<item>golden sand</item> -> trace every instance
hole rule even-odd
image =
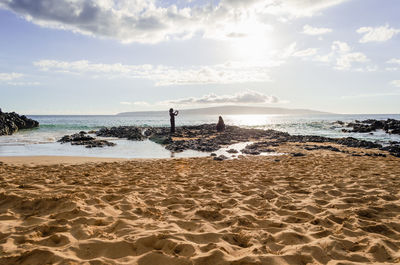
[[[307,156],[253,157],[219,162],[208,158],[140,160],[105,162],[97,159],[82,162],[80,158],[65,160],[55,158],[42,162],[28,159],[17,160],[1,158],[0,169],[0,264],[122,264],[165,265],[208,264],[212,265],[291,264],[335,264],[400,263],[400,159],[392,157],[359,157],[328,151],[304,152]],[[287,150],[296,150],[291,145]]]

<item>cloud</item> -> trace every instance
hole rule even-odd
[[[130,105],[145,106],[149,106],[150,104],[146,102],[142,101],[130,102],[124,101],[119,103],[122,105]]]
[[[366,56],[365,54],[358,52],[354,52],[352,53],[346,53],[342,55],[339,56],[336,61],[336,67],[334,68],[341,70],[347,70],[351,68],[352,64],[352,63],[356,62],[361,63],[368,62],[369,60]]]
[[[34,62],[34,65],[44,71],[80,75],[89,76],[95,78],[125,78],[144,79],[154,81],[157,86],[181,85],[200,84],[225,84],[255,82],[266,82],[271,81],[269,74],[271,68],[282,64],[283,60],[279,59],[261,63],[241,63],[229,62],[222,64],[203,66],[176,67],[170,66],[145,64],[141,65],[110,64],[94,63],[86,60],[72,61],[42,60]]]
[[[398,87],[400,87],[400,80],[394,80],[389,83],[392,85]]]
[[[23,76],[24,75],[20,73],[16,73],[12,72],[14,73],[0,73],[0,81],[10,81],[16,79],[17,79]]]
[[[388,59],[387,63],[394,64],[399,64],[400,66],[400,59],[396,58],[393,58],[389,60]]]
[[[9,82],[6,84],[13,86],[36,86],[40,85],[40,82]]]
[[[165,101],[161,103],[164,104],[187,105],[204,105],[209,104],[207,105],[218,104],[264,104],[279,103],[280,101],[276,96],[268,95],[255,91],[249,90],[241,93],[237,93],[233,95],[222,95],[210,94],[200,97],[192,97]]]
[[[362,27],[357,30],[357,33],[362,34],[364,34],[360,40],[359,42],[361,43],[374,42],[384,42],[389,40],[397,34],[400,33],[400,29],[390,28],[388,24],[384,26],[376,27]]]
[[[297,57],[306,57],[314,55],[317,53],[317,49],[315,48],[307,48],[309,49],[301,50],[294,52],[292,56]]]
[[[371,98],[382,97],[395,96],[399,96],[400,94],[399,92],[389,92],[385,93],[378,93],[360,94],[344,96],[339,97],[342,99],[346,99],[363,98]]]
[[[351,46],[345,42],[339,41],[334,41],[331,46],[331,52],[327,54],[323,55],[317,54],[319,55],[314,56],[313,60],[316,61],[333,64],[333,67],[338,70],[350,70],[352,69],[358,71],[369,71],[369,72],[378,70],[376,66],[368,66],[364,68],[360,67],[356,68],[353,67],[354,63],[365,63],[370,61],[367,56],[363,53],[359,52],[353,52]]]
[[[231,36],[244,36],[247,32],[235,31],[238,25],[253,25],[245,30],[253,28],[268,30],[271,26],[267,25],[268,17],[284,17],[293,18],[314,15],[322,10],[346,1],[342,0],[256,0],[241,1],[237,0],[219,0],[213,6],[213,1],[190,1],[185,4],[172,4],[168,1],[148,0],[45,0],[28,1],[24,0],[0,0],[0,8],[9,10],[21,16],[27,20],[43,27],[67,30],[87,35],[117,39],[123,42],[155,43],[175,39],[185,39],[190,38],[196,34],[201,34],[205,37],[218,39]]]
[[[333,51],[334,56],[336,56],[336,63],[335,68],[339,70],[348,70],[351,68],[353,63],[364,63],[369,61],[369,60],[366,55],[360,52],[351,52],[351,48],[347,43],[339,41],[334,41],[331,47],[332,53]]]
[[[328,28],[321,28],[313,27],[309,25],[305,25],[303,28],[303,32],[302,33],[309,35],[321,35],[326,34],[332,32],[332,29]]]
[[[293,17],[297,17],[312,16],[319,13],[323,10],[333,6],[338,5],[348,0],[323,0],[325,1],[317,0],[277,0],[275,1],[264,1],[266,10],[270,13],[277,15],[289,15]]]
[[[339,41],[334,41],[331,46],[332,51],[336,51],[343,54],[343,53],[347,53],[350,52],[351,48],[350,47],[347,43]]]

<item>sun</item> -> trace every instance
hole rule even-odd
[[[239,23],[235,23],[233,33],[231,33],[230,45],[232,50],[232,55],[242,61],[256,61],[261,60],[267,56],[271,51],[273,45],[273,40],[270,27],[266,26],[266,25],[254,20],[249,20],[244,22]]]

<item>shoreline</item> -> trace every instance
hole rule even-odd
[[[115,162],[122,162],[131,160],[133,159],[117,158],[91,157],[77,156],[0,156],[0,163],[15,165],[30,165],[34,166],[39,165],[52,165],[59,164],[72,165],[76,165],[90,163]]]

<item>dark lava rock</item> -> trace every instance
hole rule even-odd
[[[146,138],[142,133],[142,128],[131,126],[119,126],[121,127],[103,128],[96,132],[97,137],[98,136],[106,137],[127,138],[128,140],[132,140],[139,141],[143,140]]]
[[[70,135],[66,135],[61,138],[58,142],[63,143],[71,143],[71,145],[83,145],[87,148],[99,147],[110,146],[114,146],[117,144],[104,140],[100,140],[96,139],[93,137],[88,135],[84,132],[81,132],[76,134]]]
[[[383,146],[381,145],[376,143],[370,142],[372,141],[359,140],[352,137],[349,137],[345,138],[340,138],[335,140],[336,143],[350,147],[364,148],[368,149],[375,148],[380,148]]]
[[[111,146],[115,146],[116,144],[105,140],[101,140],[95,139],[97,140],[93,140],[89,142],[87,142],[84,144],[86,148],[100,147]],[[72,143],[70,144],[74,145],[76,144]]]
[[[95,138],[91,136],[87,135],[84,133],[81,132],[76,134],[70,135],[66,135],[61,138],[61,139],[57,141],[63,143],[70,142],[79,142],[95,140]]]
[[[380,150],[387,151],[392,155],[396,157],[400,157],[400,145],[389,145],[391,146],[387,146],[380,148]]]
[[[214,157],[218,155],[214,153],[212,153],[211,152],[210,156]]]
[[[233,153],[232,154],[238,153],[240,152],[235,149],[230,149],[225,152],[229,153]]]
[[[271,146],[276,146],[280,145],[276,142],[272,141],[262,141],[247,145],[243,150],[242,148],[241,152],[245,154],[258,155],[262,153],[269,152],[275,152],[275,150],[268,148]]]
[[[350,130],[343,129],[342,131],[344,132],[348,132],[369,133],[378,130],[383,130],[390,134],[399,134],[400,136],[400,120],[390,119],[384,120],[366,119],[368,120],[360,121],[356,120],[355,122],[348,123],[346,127],[353,128]]]
[[[292,153],[290,154],[294,157],[298,157],[305,156],[305,154],[301,153]]]
[[[275,152],[269,147],[274,147],[288,142],[299,143],[332,143],[339,144],[344,146],[369,149],[376,148],[386,151],[389,151],[392,155],[400,157],[399,147],[395,144],[383,149],[382,145],[372,142],[349,137],[343,138],[333,138],[311,135],[291,135],[287,133],[273,130],[252,129],[226,125],[224,132],[217,133],[216,124],[202,124],[204,125],[186,126],[177,127],[175,132],[171,135],[169,127],[148,127],[144,128],[133,126],[125,126],[99,129],[95,135],[106,137],[126,138],[130,140],[141,140],[148,139],[162,145],[168,150],[175,152],[181,152],[187,150],[191,150],[207,152],[214,152],[224,147],[241,142],[245,142],[254,141],[255,143],[247,146],[241,151],[245,154],[258,155],[264,152]],[[322,149],[345,153],[345,151],[340,151],[337,147],[328,146],[324,147],[309,147],[309,150]],[[384,124],[392,124],[388,127],[392,128],[396,122],[389,120]],[[372,123],[369,120],[362,122],[366,124]],[[373,123],[377,126],[381,123]]]
[[[246,149],[242,149],[241,151],[243,154],[254,155],[259,155],[260,153],[260,152],[254,149],[250,149],[244,148]]]
[[[158,144],[166,145],[169,144],[173,143],[173,141],[171,137],[169,136],[163,136],[153,135],[149,137],[149,141],[150,140]]]
[[[222,161],[227,159],[229,158],[223,155],[221,155],[217,157],[212,158],[217,161]]]
[[[8,113],[6,113],[0,112],[0,136],[3,135],[10,135],[22,129],[28,129],[35,128],[39,126],[39,122],[36,121],[32,119],[27,118],[25,115],[20,115],[14,112]]]
[[[335,152],[342,152],[342,151],[335,147],[328,145],[329,146],[314,145],[312,146],[307,146],[303,148],[306,150],[310,150],[308,151],[317,150],[329,150]]]

